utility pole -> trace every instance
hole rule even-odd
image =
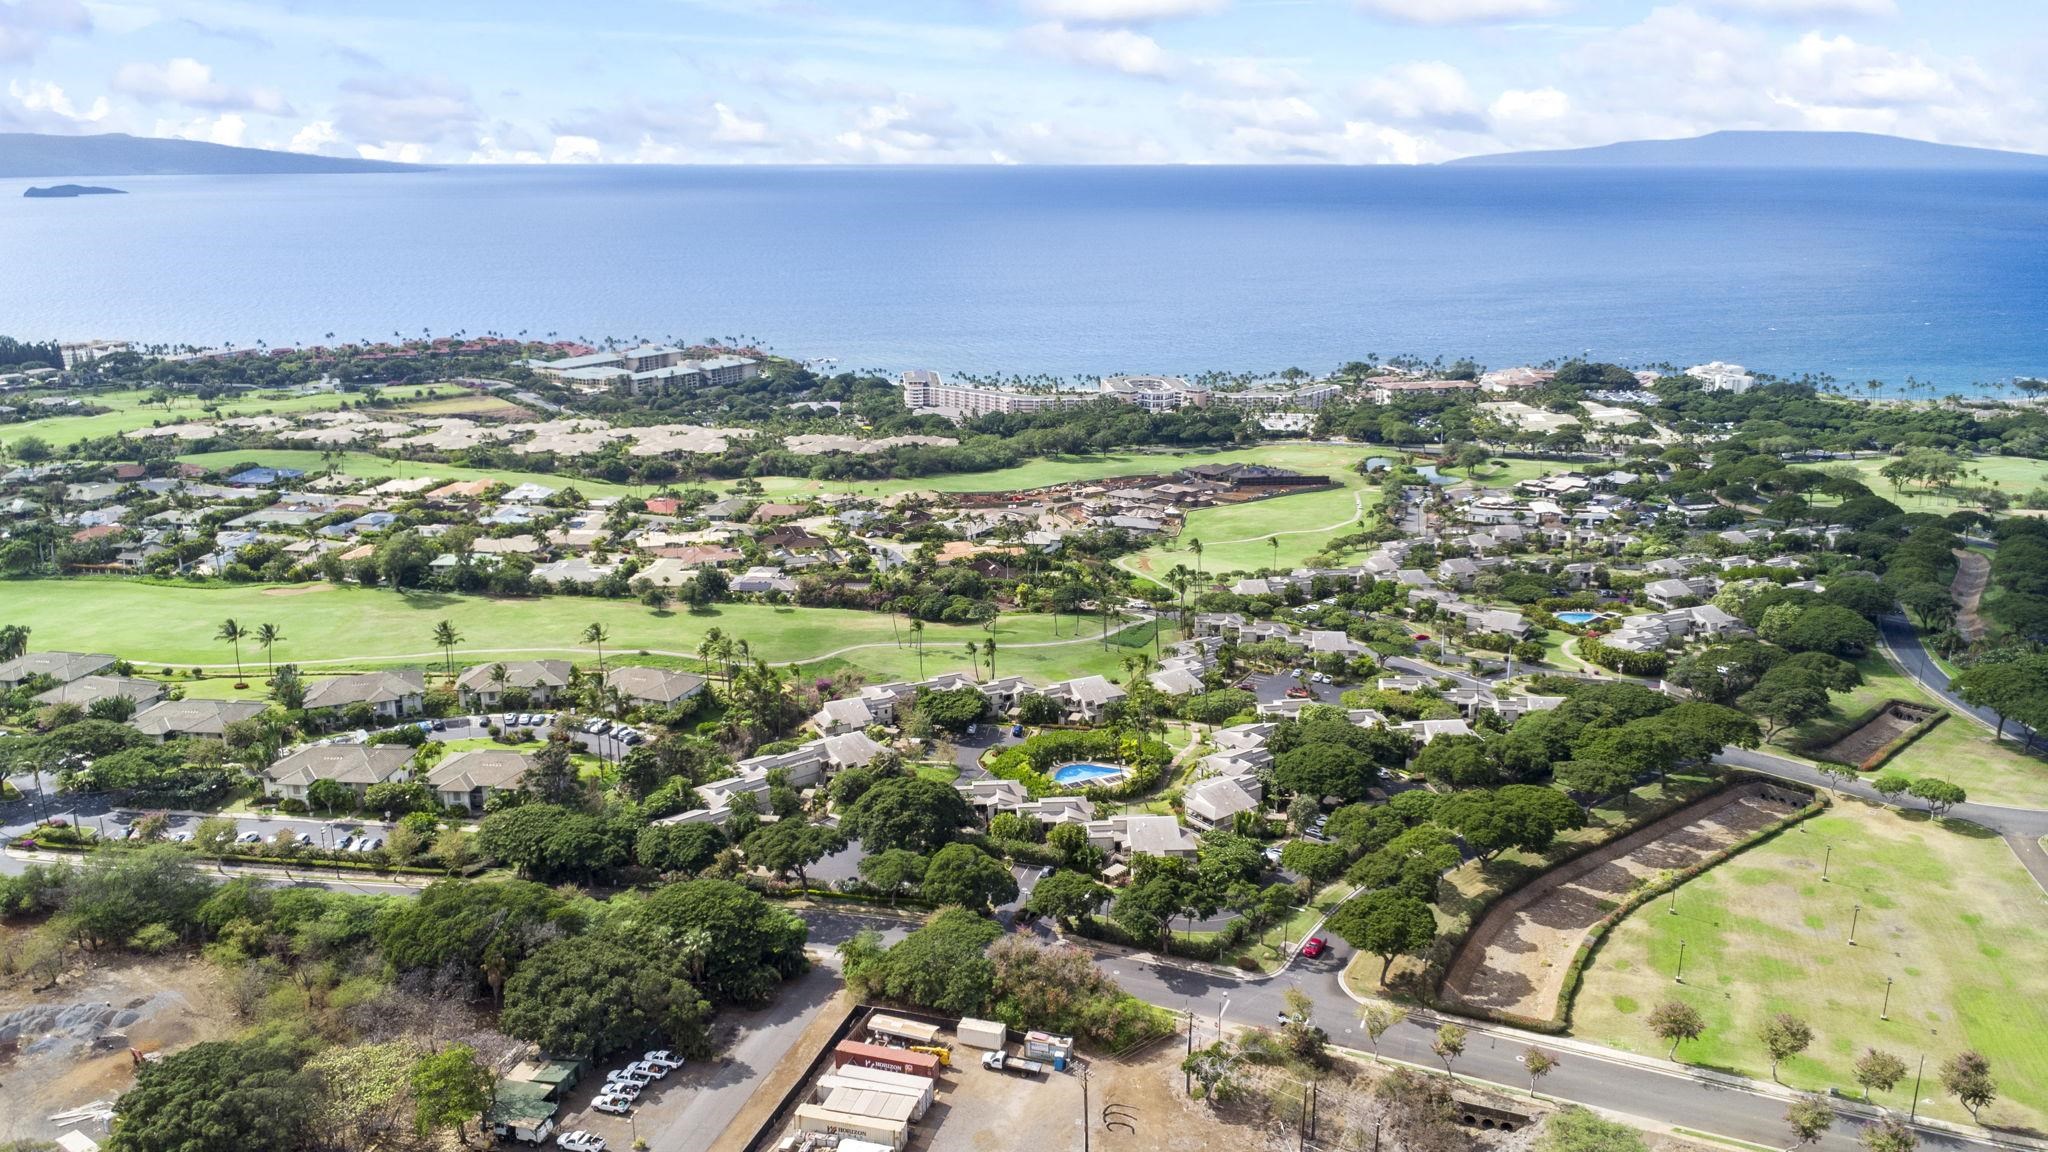
[[[1923,1052],[1916,1073],[1912,1104],[1909,1114],[1909,1122],[1917,1121],[1917,1103],[1921,1088],[1922,1076],[1926,1057]]]
[[[1085,1062],[1080,1069],[1080,1077],[1082,1085],[1082,1100],[1081,1121],[1083,1133],[1083,1152],[1089,1152],[1090,1143],[1089,1102],[1088,1086],[1089,1082],[1089,1070]]]
[[[1187,1045],[1187,1056],[1192,1057],[1195,1025],[1194,1013],[1191,1006],[1187,1011],[1188,1040]],[[1184,1068],[1184,1094],[1191,1097],[1191,1069]],[[1085,1128],[1085,1112],[1084,1114],[1084,1130]]]

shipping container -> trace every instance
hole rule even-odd
[[[883,1144],[892,1149],[902,1149],[907,1142],[910,1129],[908,1122],[840,1113],[817,1105],[806,1104],[799,1106],[796,1112],[798,1131],[806,1133],[822,1133],[847,1136]]]
[[[961,1044],[979,1049],[1002,1050],[1007,1040],[1007,1028],[1000,1022],[972,1018],[961,1018],[956,1029],[956,1036]]]
[[[910,1118],[913,1122],[920,1120],[933,1101],[932,1081],[913,1076],[902,1076],[849,1066],[839,1071],[820,1077],[816,1085],[816,1103],[825,1103],[831,1092],[838,1089],[851,1088],[890,1093],[913,1102]],[[862,1072],[913,1082],[910,1084],[890,1084],[878,1083],[846,1073]]]
[[[866,1027],[872,1035],[907,1044],[931,1046],[939,1043],[940,1029],[934,1025],[893,1016],[878,1014],[870,1017]]]
[[[924,1077],[853,1065],[847,1065],[834,1071],[831,1075],[858,1081],[884,1085],[893,1085],[916,1089],[928,1095],[932,1092],[932,1081]]]
[[[828,1110],[893,1121],[914,1122],[918,1102],[909,1096],[869,1087],[840,1087],[832,1090],[821,1104]]]
[[[935,1080],[939,1074],[939,1059],[933,1055],[848,1040],[844,1040],[834,1047],[832,1057],[835,1068],[850,1064],[893,1072],[918,1075]]]

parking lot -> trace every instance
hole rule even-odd
[[[835,972],[817,967],[781,988],[772,1006],[756,1011],[721,1011],[716,1026],[719,1054],[708,1061],[687,1061],[681,1068],[645,1087],[628,1116],[608,1115],[593,1108],[609,1073],[631,1061],[623,1055],[595,1068],[568,1095],[556,1123],[561,1131],[585,1130],[604,1137],[610,1150],[629,1150],[636,1137],[665,1152],[706,1152],[759,1089],[763,1079],[785,1056],[811,1020],[840,988]]]

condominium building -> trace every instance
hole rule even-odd
[[[1185,406],[1207,407],[1212,397],[1209,390],[1191,384],[1183,378],[1175,376],[1136,375],[1103,377],[1100,383],[1102,393],[1148,411],[1173,411]]]
[[[1756,385],[1756,380],[1743,366],[1716,361],[1686,369],[1685,375],[1701,381],[1706,390],[1745,393]]]
[[[937,372],[929,370],[906,370],[899,375],[905,406],[914,411],[933,411],[957,421],[991,413],[1031,413],[1090,402],[1099,397],[1092,393],[1068,391],[1026,391],[949,383]]]

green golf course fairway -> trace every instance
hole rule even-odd
[[[610,631],[606,654],[665,653],[694,664],[697,644],[711,627],[748,642],[754,655],[774,663],[813,662],[837,656],[854,665],[887,675],[914,674],[919,660],[904,618],[850,610],[729,604],[701,613],[678,610],[660,616],[634,601],[562,596],[501,599],[332,586],[327,584],[214,586],[92,578],[0,582],[0,622],[30,625],[33,648],[108,652],[147,667],[233,664],[232,646],[213,638],[224,620],[232,618],[248,627],[273,622],[285,632],[273,658],[319,671],[326,665],[440,661],[430,636],[439,620],[451,620],[464,639],[455,652],[457,662],[546,657],[596,658],[579,640],[586,625],[600,622]],[[1104,653],[1094,619],[1083,622],[1077,643],[1073,617],[1062,618],[1058,637],[1049,616],[1005,616],[997,623],[997,672],[1048,679],[1110,669],[1129,652],[1113,645]],[[928,672],[965,671],[964,644],[989,636],[981,627],[932,624],[922,634]],[[261,667],[266,656],[247,640],[241,646],[244,667]],[[1055,647],[1022,647],[1057,640]]]

